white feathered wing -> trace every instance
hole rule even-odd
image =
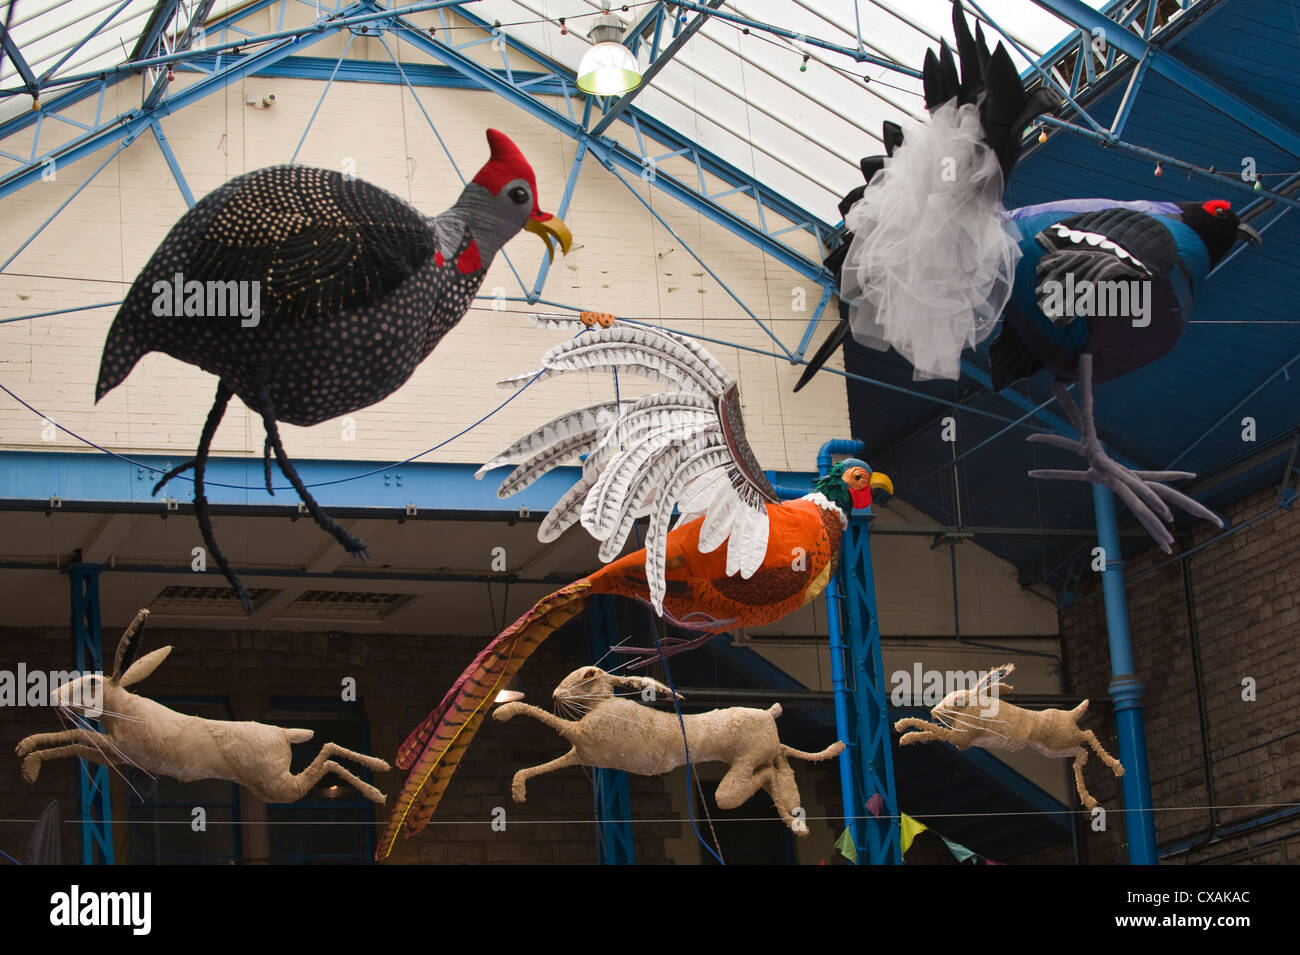
[[[728,575],[752,576],[765,559],[769,531],[766,503],[779,501],[745,439],[737,385],[723,367],[698,342],[673,332],[641,326],[617,325],[606,329],[594,329],[548,351],[542,358],[543,370],[503,381],[504,387],[516,387],[537,378],[578,371],[624,371],[664,384],[666,390],[637,399],[592,404],[556,418],[522,437],[480,468],[475,477],[506,464],[516,466],[497,491],[500,498],[516,493],[552,469],[585,454],[581,477],[543,519],[537,537],[550,542],[577,521],[601,543],[599,557],[608,563],[620,554],[637,518],[648,516],[646,570],[652,606],[662,614],[665,591],[666,543],[673,512],[680,510],[679,525],[703,515],[699,549],[706,554],[725,544]],[[577,321],[544,319],[545,328],[581,327]]]

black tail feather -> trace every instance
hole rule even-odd
[[[797,392],[805,386],[835,353],[848,336],[850,329],[849,318],[842,317],[836,327],[812,357],[793,390]]]
[[[990,368],[993,390],[998,391],[1015,381],[1029,377],[1045,367],[1042,362],[1030,349],[1023,339],[1008,322],[1004,321],[1000,333],[992,343],[989,350]]]

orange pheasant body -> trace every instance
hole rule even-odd
[[[761,566],[751,577],[727,576],[725,546],[703,554],[698,549],[703,516],[672,530],[667,539],[665,574],[667,589],[663,604],[665,618],[676,625],[706,633],[720,633],[733,628],[757,626],[777,621],[820,595],[835,569],[843,528],[840,512],[806,498],[777,504],[766,503],[769,525],[768,547]],[[645,566],[646,552],[643,547],[589,575],[593,593],[617,595],[650,602]]]

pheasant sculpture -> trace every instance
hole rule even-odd
[[[1098,483],[1112,488],[1163,551],[1171,552],[1173,506],[1223,527],[1220,517],[1167,482],[1196,477],[1189,471],[1133,471],[1108,456],[1096,431],[1093,387],[1145,367],[1175,348],[1208,276],[1240,240],[1259,245],[1261,236],[1221,199],[1196,202],[1072,198],[1008,210],[1002,206],[1004,186],[1019,157],[1022,133],[1038,114],[1057,108],[1060,99],[1047,86],[1028,93],[1001,43],[991,53],[979,26],[972,37],[959,1],[952,12],[961,72],[946,41],[924,60],[923,78],[929,120],[906,133],[888,122],[883,137],[888,155],[861,160],[867,183],[847,194],[840,207],[852,232],[827,261],[839,279],[842,320],[814,356],[794,390],[800,389],[851,334],[859,343],[883,350],[892,346],[914,366],[916,378],[959,378],[963,353],[1001,329],[989,348],[990,373],[995,391],[1046,368],[1054,377],[1053,392],[1080,438],[1041,433],[1028,438],[1080,455],[1089,466],[1082,470],[1035,470],[1030,476]],[[1078,404],[1066,389],[1077,382]]]
[[[480,469],[479,474],[503,465],[516,466],[497,491],[501,498],[514,494],[557,466],[585,454],[581,476],[543,520],[537,537],[549,542],[578,522],[601,543],[599,556],[609,564],[542,599],[479,654],[398,751],[397,766],[410,771],[376,854],[388,857],[399,833],[411,836],[425,827],[490,703],[543,640],[578,613],[593,595],[610,594],[641,600],[674,625],[701,636],[673,644],[667,652],[680,652],[732,628],[771,624],[814,599],[824,589],[836,567],[841,537],[852,511],[894,491],[890,479],[856,458],[839,462],[803,499],[781,502],[760,467],[745,437],[737,384],[703,346],[677,333],[641,326],[617,325],[592,330],[546,352],[541,371],[504,382],[507,386],[574,371],[629,371],[667,386],[666,391],[636,399],[592,404],[556,418],[520,439]],[[645,547],[617,559],[639,517],[649,517]],[[675,509],[681,513],[673,530],[668,529]]]

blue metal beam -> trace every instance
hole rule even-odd
[[[162,34],[171,21],[179,4],[179,0],[159,0],[129,58],[134,61],[142,58],[154,50]]]
[[[1104,566],[1102,580],[1113,681],[1107,686],[1113,701],[1121,762],[1125,771],[1122,781],[1124,815],[1130,864],[1153,865],[1158,863],[1153,809],[1142,704],[1142,684],[1137,677],[1130,634],[1123,568],[1113,493],[1104,485],[1092,484],[1099,544],[1103,551]]]
[[[79,811],[81,819],[82,857],[85,865],[114,864],[111,799],[108,768],[79,758]],[[71,588],[71,631],[73,635],[76,666],[79,673],[103,672],[102,642],[98,574],[99,569],[96,565],[74,564],[68,568]],[[102,731],[98,721],[88,720],[91,730]]]
[[[301,460],[294,463],[322,507],[340,509],[404,509],[409,503],[426,510],[519,516],[521,509],[544,514],[580,476],[580,468],[559,467],[507,501],[497,498],[495,474],[483,480],[474,480],[475,465],[411,462],[385,466],[371,461]],[[0,451],[0,506],[47,504],[55,496],[68,505],[79,502],[106,506],[155,507],[162,512],[168,495],[187,502],[193,483],[185,476],[178,477],[156,498],[151,493],[153,485],[162,473],[185,460],[183,456],[138,455],[131,458],[72,452]],[[278,493],[270,496],[264,487],[261,457],[212,457],[207,465],[205,485],[212,506],[243,506],[297,511],[297,497],[284,479],[274,485]]]
[[[189,50],[192,46],[215,1],[216,0],[202,0],[194,10],[189,21],[180,37],[176,39],[173,52]],[[167,92],[169,81],[166,69],[160,69],[160,74],[155,80],[151,89],[142,102],[143,108],[151,109],[157,106]]]
[[[162,130],[160,123],[155,120],[150,127],[156,141],[188,207],[192,208],[195,204],[195,199],[181,170],[179,163],[168,142]]]
[[[1300,132],[1280,121],[1186,65],[1175,57],[1127,29],[1119,28],[1114,20],[1093,9],[1080,0],[1034,0],[1038,5],[1091,34],[1098,29],[1103,30],[1108,45],[1117,49],[1137,63],[1149,58],[1150,68],[1237,122],[1295,156],[1300,156]]]
[[[31,68],[23,56],[6,27],[0,25],[0,50],[8,56],[13,63],[16,71],[26,87],[26,91],[37,97],[39,91],[39,85]]]
[[[870,517],[853,517],[844,535],[837,573],[831,577],[826,590],[829,649],[837,735],[847,746],[839,757],[843,812],[861,863],[864,859],[870,864],[901,864],[900,817],[894,782],[890,730],[870,550]],[[830,471],[832,454],[861,454],[865,446],[858,440],[832,440],[823,445],[818,457],[819,472],[824,475]],[[886,806],[880,814],[871,817],[865,809],[870,799],[878,793]]]
[[[574,159],[561,202],[555,214],[562,220],[567,216],[570,205],[587,151],[587,145],[586,141],[580,141]],[[537,276],[531,294],[532,299],[536,299],[540,297],[549,272],[552,259],[551,254],[543,253]]]
[[[634,843],[631,820],[630,785],[628,774],[624,771],[596,768],[593,780],[595,814],[597,822],[597,843],[599,863],[603,865],[635,865]],[[586,621],[590,649],[594,665],[604,667],[612,645],[618,642],[615,624],[614,600],[611,596],[601,595],[592,598],[586,609]]]

